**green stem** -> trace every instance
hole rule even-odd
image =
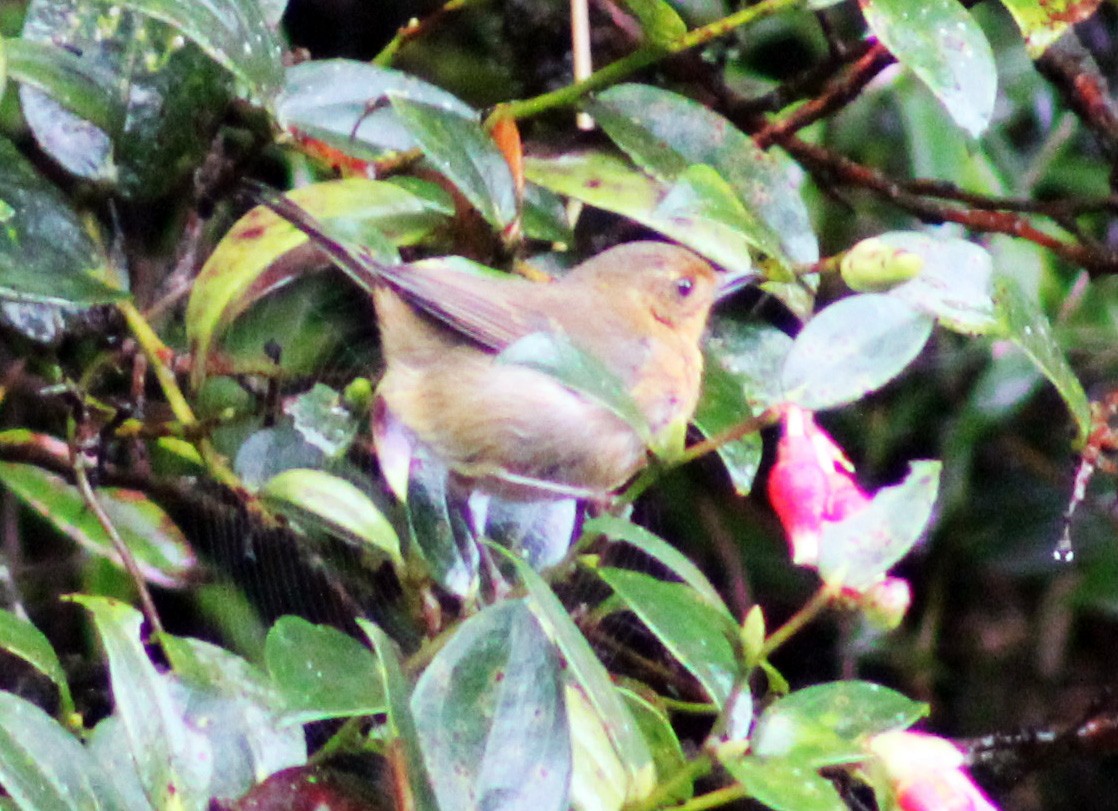
[[[434,26],[443,16],[475,4],[480,5],[490,0],[449,0],[443,6],[422,20],[413,19],[405,25],[400,27],[393,38],[372,60],[372,64],[383,67],[390,66],[397,53],[407,42],[420,36],[428,29]]]
[[[327,760],[338,751],[357,751],[359,742],[363,739],[362,724],[365,719],[364,715],[348,718],[334,735],[308,759],[308,765],[319,765]]]
[[[840,589],[836,586],[824,584],[803,607],[786,622],[769,636],[762,647],[758,657],[758,661],[763,661],[820,614],[825,609],[830,605]]]
[[[733,785],[710,792],[678,805],[671,807],[670,811],[702,811],[726,805],[749,796],[749,792],[742,785]]]
[[[665,781],[657,785],[648,796],[630,805],[624,806],[624,811],[654,811],[663,807],[664,802],[681,789],[691,784],[697,779],[709,773],[712,767],[712,760],[707,755],[700,755],[691,761]]]
[[[572,105],[587,94],[616,82],[664,58],[708,43],[740,27],[802,4],[803,0],[764,0],[705,26],[690,31],[670,42],[646,46],[598,70],[584,80],[532,98],[509,102],[501,107],[504,114],[517,119],[532,117],[554,108]]]

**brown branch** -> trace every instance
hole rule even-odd
[[[1063,38],[1047,50],[1035,63],[1038,70],[1058,91],[1067,105],[1095,136],[1107,158],[1113,163],[1118,162],[1118,109],[1111,97],[1107,82],[1094,60],[1073,35]]]

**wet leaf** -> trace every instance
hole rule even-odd
[[[843,299],[827,307],[811,319],[796,338],[784,362],[781,381],[787,399],[811,410],[821,410],[855,402],[867,393],[877,390],[901,373],[918,355],[930,336],[934,322],[932,317],[915,309],[901,300],[885,294],[862,294]]]
[[[4,44],[8,73],[12,80],[41,91],[79,118],[89,122],[108,132],[115,132],[121,126],[125,113],[124,105],[115,90],[116,78],[112,72],[51,44],[25,39],[8,39]]]
[[[462,624],[419,678],[410,703],[440,809],[469,811],[479,808],[528,808],[566,810],[571,765],[571,745],[568,733],[560,666],[550,641],[523,601],[513,600],[491,606]]]
[[[1070,27],[1091,17],[1101,4],[1102,0],[1002,0],[1002,4],[1008,9],[1024,35],[1028,52],[1035,60]]]
[[[313,624],[294,615],[279,618],[268,634],[265,646],[265,661],[274,684],[283,698],[287,724],[300,724],[322,719],[369,715],[385,712],[386,702],[376,657],[369,649],[353,638],[332,627]]]
[[[140,491],[117,488],[101,488],[96,491],[102,507],[131,553],[147,581],[169,588],[181,587],[187,584],[197,564],[193,551],[182,533],[161,508]],[[97,519],[89,510],[77,489],[59,476],[32,465],[0,462],[0,481],[28,507],[40,515],[59,531],[92,553],[120,563],[115,548]]]
[[[731,758],[723,758],[722,764],[734,779],[748,790],[749,796],[775,811],[845,811],[848,807],[833,784],[819,774],[818,770],[796,759],[752,756]]]
[[[871,30],[900,63],[915,73],[939,99],[955,122],[973,137],[981,136],[990,123],[997,91],[997,72],[992,50],[982,30],[966,10],[955,0],[924,0],[915,4],[909,0],[859,0],[865,19]]]

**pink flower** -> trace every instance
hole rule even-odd
[[[964,757],[961,751],[947,740],[930,734],[908,731],[891,731],[876,735],[867,743],[867,751],[875,758],[878,773],[882,775],[891,788],[898,807],[903,811],[998,811],[997,807],[989,800],[964,769]],[[871,775],[875,768],[871,765]]]
[[[768,490],[770,501],[788,536],[794,564],[815,566],[819,559],[819,543],[825,524],[837,522],[862,509],[870,502],[870,498],[860,490],[853,476],[853,467],[841,449],[828,434],[816,425],[812,412],[795,405],[785,405],[781,415],[783,431],[777,450],[777,458],[768,480]]]

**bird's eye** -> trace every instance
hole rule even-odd
[[[690,295],[694,288],[694,281],[690,278],[685,277],[676,280],[675,284],[677,292],[680,297],[686,297]]]

